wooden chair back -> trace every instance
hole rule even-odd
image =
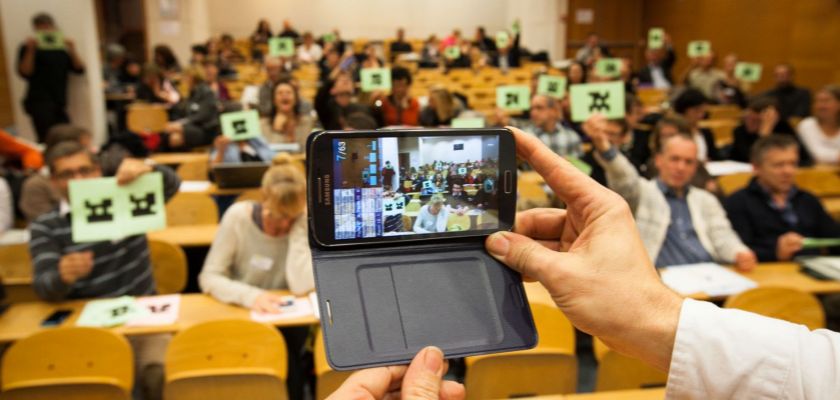
[[[188,272],[187,259],[184,251],[180,246],[166,241],[150,239],[148,240],[150,259],[157,290],[158,294],[170,294],[181,293],[186,286]]]
[[[167,225],[171,226],[194,225],[208,225],[217,224],[219,220],[218,207],[212,197],[204,193],[192,192],[178,192],[166,205],[167,221]]]
[[[811,330],[826,328],[826,317],[822,306],[819,300],[811,294],[790,288],[768,287],[761,287],[748,290],[728,298],[724,304],[725,308],[735,308],[782,320],[807,326]]]

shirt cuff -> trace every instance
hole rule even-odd
[[[610,147],[607,151],[601,152],[600,153],[601,156],[605,161],[610,162],[614,160],[617,156],[618,155],[618,151],[616,147],[614,146],[610,146]]]

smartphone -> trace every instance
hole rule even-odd
[[[61,309],[55,311],[42,321],[41,326],[44,327],[52,327],[60,325],[65,320],[71,315],[73,311],[65,309]]]
[[[324,131],[312,135],[307,143],[309,220],[311,232],[318,245],[329,247],[485,236],[500,230],[510,230],[514,225],[516,198],[516,157],[514,137],[508,129],[420,129],[365,131]]]

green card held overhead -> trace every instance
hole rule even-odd
[[[591,165],[576,157],[570,156],[564,156],[564,158],[579,170],[587,175],[591,175],[592,171],[592,167]]]
[[[87,302],[81,314],[76,322],[76,326],[99,327],[107,328],[122,325],[132,319],[146,316],[150,312],[145,308],[138,306],[134,298],[130,296],[122,296],[122,297],[111,299],[95,300]]]
[[[523,111],[530,108],[530,89],[528,86],[520,85],[512,85],[508,86],[501,86],[496,89],[496,106],[502,109],[512,111]]]
[[[444,55],[447,59],[452,60],[454,60],[460,58],[461,54],[460,47],[457,45],[451,45],[453,46],[448,46],[444,51]]]
[[[689,57],[702,57],[707,56],[711,54],[711,45],[709,41],[705,40],[696,40],[689,43],[687,48]]]
[[[510,37],[508,33],[504,31],[501,31],[496,34],[496,47],[499,49],[508,47],[510,43]]]
[[[288,37],[276,37],[274,38],[270,38],[268,42],[269,54],[270,56],[281,57],[292,57],[295,53],[295,47],[293,39]]]
[[[572,85],[570,89],[570,102],[572,121],[577,122],[585,121],[589,116],[595,113],[599,113],[609,119],[616,118],[620,118],[625,116],[625,90],[623,82],[617,81],[603,83],[581,84]]]
[[[738,62],[735,68],[735,77],[742,81],[749,82],[756,82],[761,79],[762,69],[762,65],[758,63]]]
[[[336,37],[334,33],[327,33],[322,36],[322,40],[326,43],[334,42],[336,39]]]
[[[537,88],[537,94],[544,95],[560,99],[565,98],[567,81],[565,77],[548,75],[544,74],[539,77]]]
[[[259,120],[259,115],[257,110],[247,110],[245,111],[231,112],[220,114],[220,122],[222,130],[222,134],[234,141],[240,141],[262,136]]]
[[[596,72],[599,76],[607,78],[615,78],[620,76],[621,72],[622,60],[617,58],[603,58],[598,60],[595,67]]]
[[[661,49],[664,45],[664,40],[665,34],[663,28],[651,28],[648,32],[648,38],[647,47],[650,49]]]
[[[454,118],[451,122],[451,128],[485,128],[485,120],[482,118]]]
[[[118,187],[116,178],[81,179],[70,181],[69,192],[71,215],[71,230],[73,241],[79,243],[118,239],[166,227],[165,200],[163,194],[163,182],[161,172],[146,173],[129,184]]]
[[[840,246],[840,238],[804,238],[803,243],[803,248],[812,248],[835,247]]]
[[[391,73],[389,68],[363,68],[360,73],[362,91],[366,92],[381,91],[391,91]]]
[[[65,44],[62,32],[58,31],[40,31],[35,33],[35,36],[37,44],[37,48],[43,50],[60,50],[65,48]]]

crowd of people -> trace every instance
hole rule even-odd
[[[420,49],[413,49],[400,28],[385,61],[372,43],[356,55],[337,30],[318,37],[309,32],[299,33],[288,20],[276,35],[265,20],[250,37],[254,54],[242,54],[229,34],[193,46],[189,64],[181,64],[168,45],[156,45],[150,63],[142,64],[115,43],[106,46],[103,79],[107,93],[129,94],[132,100],[165,105],[170,121],[159,134],[127,131],[124,114],[113,122],[107,143],[94,145],[89,127],[70,126],[67,114],[67,75],[86,71],[69,37],[64,50],[43,50],[31,38],[21,45],[17,71],[28,84],[24,103],[44,151],[0,131],[0,153],[16,170],[0,180],[0,232],[11,227],[17,209],[29,222],[35,293],[47,301],[156,293],[144,234],[110,242],[75,243],[70,236],[66,188],[70,180],[114,176],[124,184],[152,171],[162,172],[167,199],[177,192],[180,180],[170,168],[143,161],[151,152],[187,150],[211,146],[211,163],[268,162],[275,157],[269,143],[303,143],[313,129],[374,129],[384,126],[444,126],[471,108],[466,96],[441,88],[432,88],[424,105],[410,94],[412,73],[395,62],[417,51],[419,68],[517,68],[526,57],[537,61],[545,54],[532,54],[521,45],[518,27],[501,47],[480,26],[471,39],[456,30],[442,39],[431,36]],[[667,34],[663,48],[645,50],[645,65],[634,72],[629,60],[623,60],[620,77],[628,91],[624,118],[606,119],[596,114],[580,125],[569,121],[569,101],[535,93],[528,111],[516,116],[500,111],[486,117],[488,125],[514,126],[538,138],[557,155],[585,160],[592,168],[592,178],[626,199],[650,262],[659,267],[706,262],[733,264],[740,270],[752,270],[759,262],[780,261],[837,250],[805,248],[804,238],[840,238],[840,224],[831,218],[814,195],[794,184],[797,168],[814,163],[840,165],[840,86],[829,85],[812,94],[794,83],[794,67],[781,63],[773,68],[774,89],[753,95],[748,84],[734,76],[737,55],[727,55],[719,69],[714,54],[690,59],[690,68],[677,78],[673,71],[677,55]],[[234,203],[224,215],[200,277],[201,290],[220,300],[260,311],[275,311],[280,300],[268,290],[288,289],[299,295],[314,289],[305,222],[305,178],[291,165],[278,165],[267,171],[262,184],[263,201]],[[420,233],[444,231],[448,214],[494,208],[496,167],[493,159],[459,163],[443,162],[380,172],[399,184],[389,189],[394,198],[418,192],[425,200],[411,229]],[[159,394],[166,334],[131,339],[141,363],[139,385],[151,399]],[[595,72],[595,63],[611,52],[593,33],[564,70],[569,85],[609,80]],[[701,126],[708,104],[730,104],[744,108],[742,123],[733,131],[734,143],[719,149],[711,132]],[[747,187],[725,198],[704,163],[726,159],[752,163],[756,173]],[[262,137],[236,143],[220,135],[219,114],[244,108],[256,109],[262,118]],[[232,98],[225,82],[236,75],[236,64],[259,59],[267,77],[251,104]],[[290,398],[302,398],[307,330],[283,330],[290,348]],[[357,93],[360,69],[391,66],[392,88],[388,93]],[[304,63],[319,66],[320,84],[313,99],[305,99],[291,72]],[[671,93],[671,108],[648,113],[634,95],[642,87],[666,89]],[[261,53],[259,47],[275,36],[293,38],[297,46],[294,57],[276,57]],[[58,29],[50,15],[38,14],[32,21],[36,33]],[[838,310],[829,310],[830,323],[838,323]],[[253,268],[255,259],[266,259],[265,267]]]

